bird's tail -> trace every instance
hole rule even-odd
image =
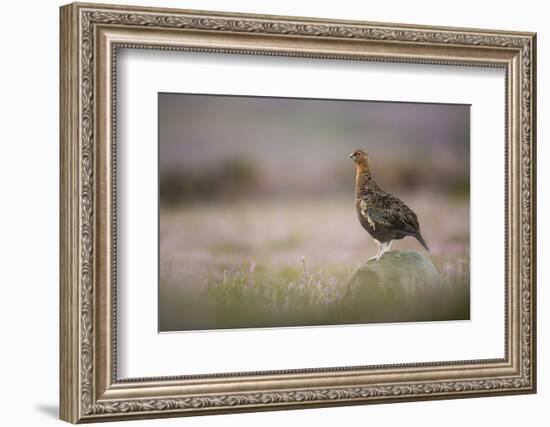
[[[414,236],[424,248],[428,251],[430,251],[430,250],[427,244],[424,239],[421,235],[420,233],[416,234]]]

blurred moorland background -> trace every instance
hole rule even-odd
[[[376,245],[357,220],[354,203],[355,166],[348,156],[356,147],[366,150],[371,158],[374,178],[383,189],[398,196],[417,213],[423,234],[431,249],[428,253],[412,238],[395,241],[391,249],[409,248],[426,254],[436,266],[453,296],[453,304],[442,315],[425,306],[418,309],[417,320],[469,319],[469,164],[470,106],[461,105],[245,97],[161,93],[159,98],[160,259],[159,331],[253,327],[364,323],[375,322],[348,291],[347,284],[354,270],[376,253]],[[386,301],[387,310],[400,310]]]

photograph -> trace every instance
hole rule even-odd
[[[470,105],[369,100],[323,99],[176,93],[158,93],[159,207],[159,332],[436,321],[470,320]]]

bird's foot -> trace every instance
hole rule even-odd
[[[382,243],[375,239],[376,244],[377,243],[378,247],[378,251],[376,255],[368,259],[367,262],[368,262],[372,260],[379,261],[382,256],[389,251],[391,245],[391,241]]]
[[[372,261],[370,260],[375,260],[377,262],[382,257],[383,253],[380,253],[376,255],[369,258],[368,258],[367,262]]]
[[[391,241],[390,241],[380,244],[379,245],[379,250],[376,256],[372,258],[374,258],[378,262],[380,258],[390,251]]]

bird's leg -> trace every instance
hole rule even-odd
[[[389,251],[392,241],[380,243],[381,242],[376,241],[378,245],[378,252],[376,256],[371,258],[372,259],[376,259],[377,262],[383,255]]]
[[[382,250],[383,244],[381,244],[378,240],[374,239],[377,244],[378,248],[377,253],[375,256],[369,258],[368,261],[373,260],[373,259],[377,261],[379,260],[382,254]]]
[[[382,243],[381,243],[379,252],[377,257],[377,261],[386,253],[387,249],[387,244],[388,243],[384,242]]]
[[[380,257],[382,257],[386,252],[387,243],[385,242],[384,241],[381,245],[381,250]]]

